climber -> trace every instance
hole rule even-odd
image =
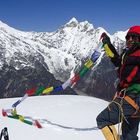
[[[123,51],[122,54],[119,55],[115,48],[112,44],[109,37],[105,32],[101,36],[103,47],[107,56],[109,57],[112,62],[118,69],[119,84],[118,84],[116,93],[113,99],[108,106],[108,107],[103,110],[97,117],[97,124],[98,126],[101,130],[106,140],[138,140],[138,136],[137,136],[140,119],[140,66],[140,26],[132,26],[128,31],[125,37],[126,41],[126,47]],[[114,125],[122,123],[121,130],[121,134],[118,134]]]

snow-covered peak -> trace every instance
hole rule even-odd
[[[9,26],[9,25],[6,24],[1,21],[0,22],[0,31],[2,31],[8,34],[10,34],[16,36],[20,36],[18,37],[23,36],[27,36],[27,34],[28,32],[21,31]]]
[[[127,31],[120,31],[116,32],[113,36],[114,38],[118,37],[120,40],[125,41],[125,37],[127,33]]]
[[[0,28],[3,28],[11,30],[12,29],[17,30],[9,26],[1,21],[0,22]]]
[[[95,30],[93,25],[88,22],[89,21],[83,21],[85,22],[80,22],[78,25],[78,29],[82,31],[83,32],[91,32]]]
[[[105,32],[106,33],[110,36],[110,34],[108,34],[106,30],[104,28],[100,27],[99,27],[96,29],[97,39],[99,42],[101,34]]]
[[[76,28],[75,27],[79,30],[83,32],[84,31],[89,31],[94,30],[94,26],[87,21],[78,22],[78,21],[74,16],[69,22],[64,25],[64,27],[70,27],[74,28],[72,27]]]
[[[76,18],[74,16],[67,24],[75,23],[78,24],[78,22]]]

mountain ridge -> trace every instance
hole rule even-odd
[[[0,68],[1,70],[5,64],[8,67],[12,67],[18,71],[23,69],[27,67],[35,70],[40,68],[34,64],[37,62],[41,64],[39,65],[48,73],[53,74],[54,78],[59,81],[64,82],[71,76],[71,74],[75,73],[92,54],[95,50],[99,44],[99,39],[102,32],[108,32],[101,27],[96,28],[91,24],[88,21],[78,22],[76,18],[72,18],[69,22],[61,26],[60,28],[53,32],[25,32],[17,30],[9,26],[4,23],[0,22],[0,53],[1,57],[0,62]],[[119,51],[121,51],[123,46],[125,42],[124,42],[126,31],[121,31],[111,35],[107,33],[110,37],[112,42]],[[106,64],[101,64],[105,66],[108,62],[108,59],[103,55],[102,61]],[[88,78],[84,80],[90,79],[90,83],[95,83],[92,79]],[[87,94],[88,91],[92,92],[92,90],[82,90]],[[101,66],[96,69],[104,69]],[[97,74],[99,78],[102,74]],[[112,69],[111,67],[109,64],[109,68]],[[35,77],[34,74],[31,78]],[[23,83],[20,85],[25,86]],[[83,83],[82,85],[79,87],[83,87]],[[103,71],[108,71],[107,69]],[[103,79],[103,84],[105,79]],[[40,77],[41,79],[44,77]],[[18,80],[16,84],[17,86]],[[85,86],[87,86],[84,82]],[[88,95],[92,95],[91,93]],[[106,58],[107,62],[105,60]],[[108,74],[108,72],[105,73]],[[8,93],[7,96],[8,98]]]

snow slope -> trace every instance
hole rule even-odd
[[[49,96],[28,97],[23,103],[18,106],[17,110],[19,114],[23,114],[26,116],[31,116],[37,118],[41,118],[46,119],[55,123],[60,124],[66,126],[76,127],[83,128],[87,128],[91,127],[96,126],[96,117],[97,115],[102,109],[106,107],[108,103],[100,99],[97,99],[93,97],[74,95],[47,95]],[[10,140],[64,140],[94,140],[92,139],[99,140],[103,140],[104,138],[100,130],[84,131],[78,131],[71,129],[67,129],[59,127],[54,125],[46,124],[46,128],[40,129],[36,128],[36,127],[25,124],[17,120],[12,119],[5,117],[0,116],[0,129],[1,129],[6,126],[7,127],[9,132]],[[0,102],[0,109],[5,108],[11,108],[10,106],[19,98],[13,98],[11,99],[1,99]]]

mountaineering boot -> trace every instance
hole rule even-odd
[[[115,126],[111,125],[113,126],[106,126],[103,128],[101,130],[103,134],[106,139],[107,140],[119,140],[117,134],[117,130],[116,132]]]

